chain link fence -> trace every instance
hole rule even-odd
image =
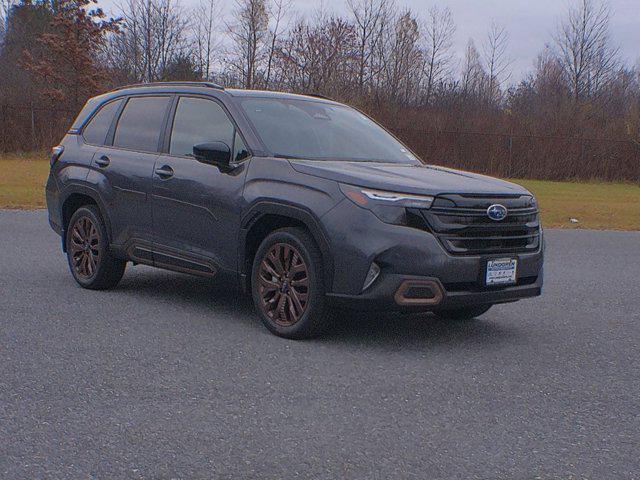
[[[624,141],[554,136],[535,136],[470,132],[440,131],[426,131],[415,129],[397,129],[393,132],[406,143],[428,163],[509,178],[531,178],[553,180],[570,180],[574,179],[587,180],[623,181],[640,182],[640,144],[632,141]]]
[[[568,180],[572,179],[640,182],[640,144],[632,141],[625,141],[548,136],[533,136],[476,132],[430,131],[415,129],[392,129],[394,133],[408,145],[428,163],[504,177],[515,178],[532,178],[554,180]],[[25,151],[49,148],[58,143],[70,126],[76,113],[66,109],[51,109],[33,106],[0,105],[0,152]]]
[[[47,149],[57,144],[62,138],[70,126],[76,113],[66,109],[53,109],[31,106],[0,105],[0,152],[29,151],[34,150]]]

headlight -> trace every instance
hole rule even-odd
[[[340,189],[351,201],[360,206],[366,208],[371,208],[375,206],[397,206],[405,208],[421,208],[425,209],[429,208],[435,199],[431,196],[410,194],[370,189],[353,186],[352,185],[340,184]]]

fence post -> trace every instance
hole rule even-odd
[[[6,141],[6,133],[8,120],[7,119],[7,106],[3,104],[4,105],[0,105],[0,152],[4,152],[7,148]]]
[[[633,142],[635,154],[636,176],[636,182],[640,183],[640,143],[635,141]]]
[[[513,138],[511,134],[509,137],[509,158],[508,173],[510,178],[513,178]]]
[[[35,114],[34,109],[33,102],[31,102],[31,127],[32,145],[36,146],[35,126]]]

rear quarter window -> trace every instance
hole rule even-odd
[[[134,97],[129,99],[118,121],[113,142],[114,146],[138,151],[151,152],[157,152],[160,135],[164,120],[166,111],[171,99],[170,97]]]
[[[85,127],[82,135],[86,143],[97,145],[103,145],[105,142],[107,134],[113,120],[115,114],[122,103],[123,99],[120,99],[106,104],[100,108],[98,112],[94,115]]]

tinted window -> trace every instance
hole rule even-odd
[[[83,134],[84,140],[88,143],[98,145],[103,145],[110,126],[114,116],[123,100],[116,100],[105,105],[98,111],[85,128]]]
[[[248,157],[249,153],[247,148],[245,144],[240,135],[236,132],[235,136],[234,149],[233,148],[234,154],[234,161],[240,161]]]
[[[132,98],[128,101],[122,114],[119,119],[114,138],[114,146],[133,149],[140,151],[156,152],[158,149],[158,143],[166,109],[170,100],[170,97],[139,97],[137,98]]]
[[[332,103],[282,98],[246,98],[240,103],[265,145],[277,156],[322,160],[375,161],[410,164],[419,164],[418,159],[405,147],[391,135],[364,114],[346,106]]]
[[[232,149],[234,144],[234,126],[220,105],[213,101],[199,98],[184,97],[179,100],[174,119],[169,150],[170,154],[183,156],[192,154],[193,146],[201,143],[219,141],[226,143]]]

